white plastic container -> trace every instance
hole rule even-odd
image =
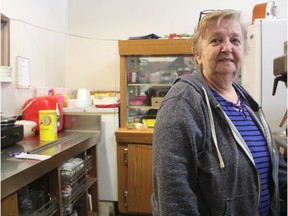
[[[24,138],[33,137],[35,136],[37,123],[33,121],[25,120],[20,120],[15,122],[16,125],[23,125],[24,131]]]

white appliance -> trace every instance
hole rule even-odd
[[[281,128],[279,126],[287,109],[287,90],[284,82],[280,82],[279,81],[275,96],[272,95],[273,83],[275,77],[273,73],[273,60],[278,57],[284,55],[284,42],[287,41],[287,20],[273,19],[259,19],[255,20],[254,24],[248,28],[248,43],[249,47],[241,73],[241,82],[243,86],[263,108],[264,113],[273,133],[283,133],[286,129],[286,124]]]
[[[71,113],[76,112],[87,113],[90,115],[101,115],[101,141],[97,145],[97,163],[98,177],[98,181],[99,201],[115,202],[118,201],[118,191],[117,158],[117,145],[115,136],[115,132],[119,127],[119,108],[105,108],[88,107],[84,108],[64,108],[64,113]]]

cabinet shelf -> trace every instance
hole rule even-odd
[[[146,84],[135,83],[133,84],[129,83],[128,86],[139,86],[137,87],[145,86],[160,87],[170,87],[173,85],[171,84],[160,84],[162,83],[158,84],[156,84],[146,83],[148,84],[144,83]]]
[[[157,109],[160,107],[146,106],[127,106],[128,109],[135,109],[146,110],[153,109]]]

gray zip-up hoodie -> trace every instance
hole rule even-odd
[[[260,193],[260,180],[250,152],[240,134],[221,108],[204,79],[201,71],[195,71],[191,74],[178,78],[165,97],[158,111],[154,129],[153,148],[153,182],[154,192],[152,196],[153,216],[195,216],[199,215],[204,216],[257,216]],[[270,191],[271,197],[271,215],[279,215],[279,208],[280,195],[286,198],[287,174],[286,163],[277,150],[269,128],[260,107],[238,83],[232,83],[242,97],[250,114],[263,133],[268,145],[272,163],[272,174]]]

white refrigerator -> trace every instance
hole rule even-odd
[[[263,109],[264,113],[273,133],[284,133],[286,129],[286,124],[282,127],[279,126],[287,109],[287,89],[284,82],[279,82],[274,97],[272,94],[273,85],[275,77],[273,73],[273,61],[274,59],[284,55],[284,42],[287,41],[287,20],[273,19],[260,19],[255,21],[253,25],[248,28],[248,33],[247,38],[249,46],[241,72],[241,82],[245,89],[250,93]]]

